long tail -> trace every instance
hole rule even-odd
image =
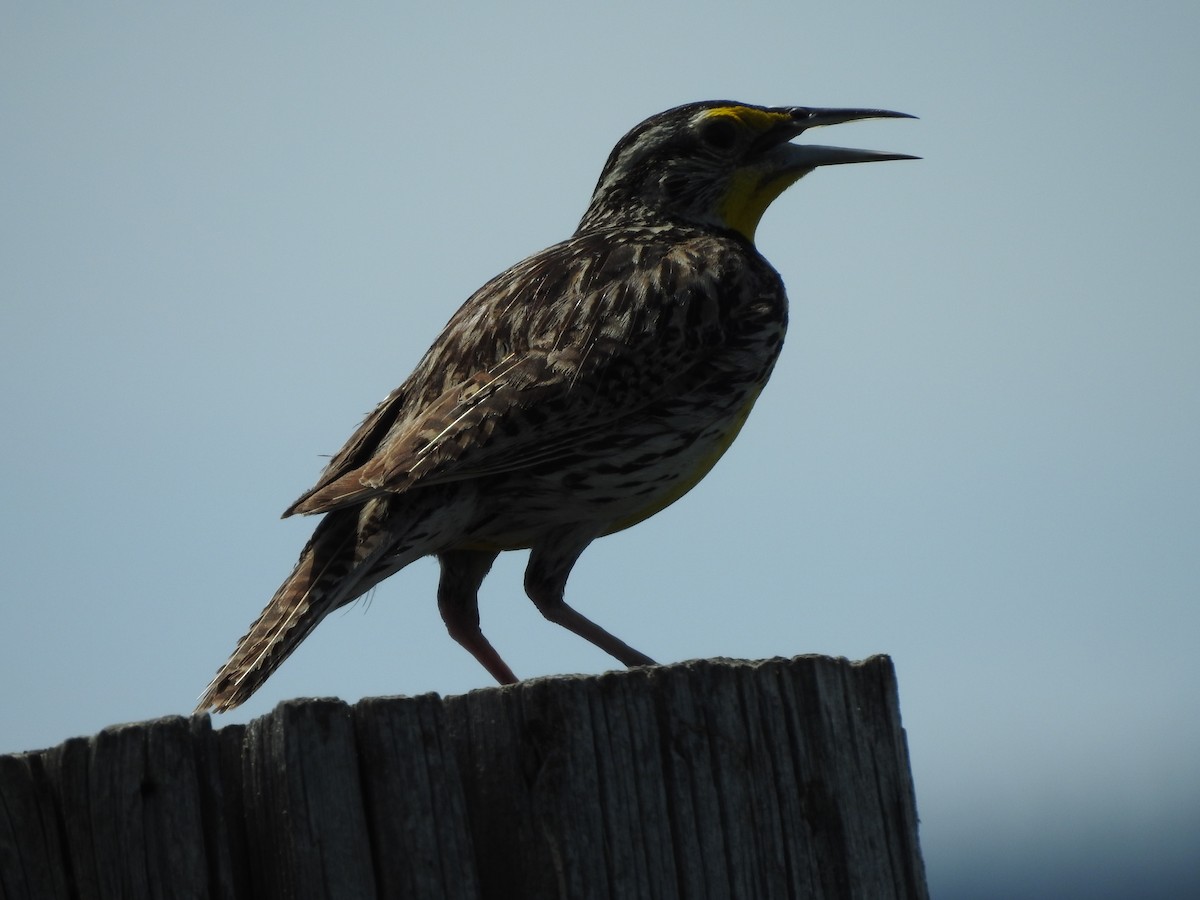
[[[196,713],[228,711],[246,701],[272,674],[326,615],[364,593],[384,575],[393,573],[413,558],[395,559],[387,558],[395,539],[381,523],[382,511],[370,502],[364,506],[327,513],[300,556],[295,568],[236,646],[235,651],[208,686],[198,704]]]

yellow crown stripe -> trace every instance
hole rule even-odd
[[[791,121],[791,117],[786,113],[774,112],[747,106],[736,105],[715,108],[706,113],[706,118],[719,117],[726,117],[733,118],[749,128],[764,131],[781,124]]]

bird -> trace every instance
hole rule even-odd
[[[436,602],[449,634],[502,685],[518,680],[479,627],[478,589],[501,551],[529,550],[523,589],[544,617],[582,637],[630,668],[656,663],[566,603],[566,581],[580,555],[596,539],[633,526],[674,503],[705,476],[738,435],[776,364],[787,328],[788,305],[782,278],[754,246],[756,229],[767,207],[793,183],[821,166],[919,158],[908,155],[793,142],[808,129],[866,119],[915,117],[889,110],[755,105],[732,101],[703,101],[681,105],[649,117],[622,137],[609,154],[579,225],[570,237],[523,260],[485,283],[457,310],[408,378],[370,413],[307,490],[282,515],[322,515],[298,562],[205,690],[196,713],[228,711],[246,701],[330,612],[353,601],[419,558],[435,555],[441,568]]]

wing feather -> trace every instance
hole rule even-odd
[[[723,277],[721,241],[699,235],[694,243],[606,243],[601,235],[586,235],[553,247],[510,269],[483,287],[458,311],[408,380],[377,407],[330,463],[317,484],[290,507],[287,514],[324,512],[363,501],[376,494],[524,469],[569,456],[581,441],[721,375],[721,353],[728,345],[730,293],[740,291]]]

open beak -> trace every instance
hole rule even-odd
[[[811,128],[873,118],[917,118],[908,114],[888,110],[792,107],[776,111],[787,114],[792,120],[768,131],[761,140],[763,156],[770,158],[772,165],[786,171],[809,170],[822,166],[875,161],[917,159],[921,157],[903,154],[830,146],[790,143],[791,139]]]

